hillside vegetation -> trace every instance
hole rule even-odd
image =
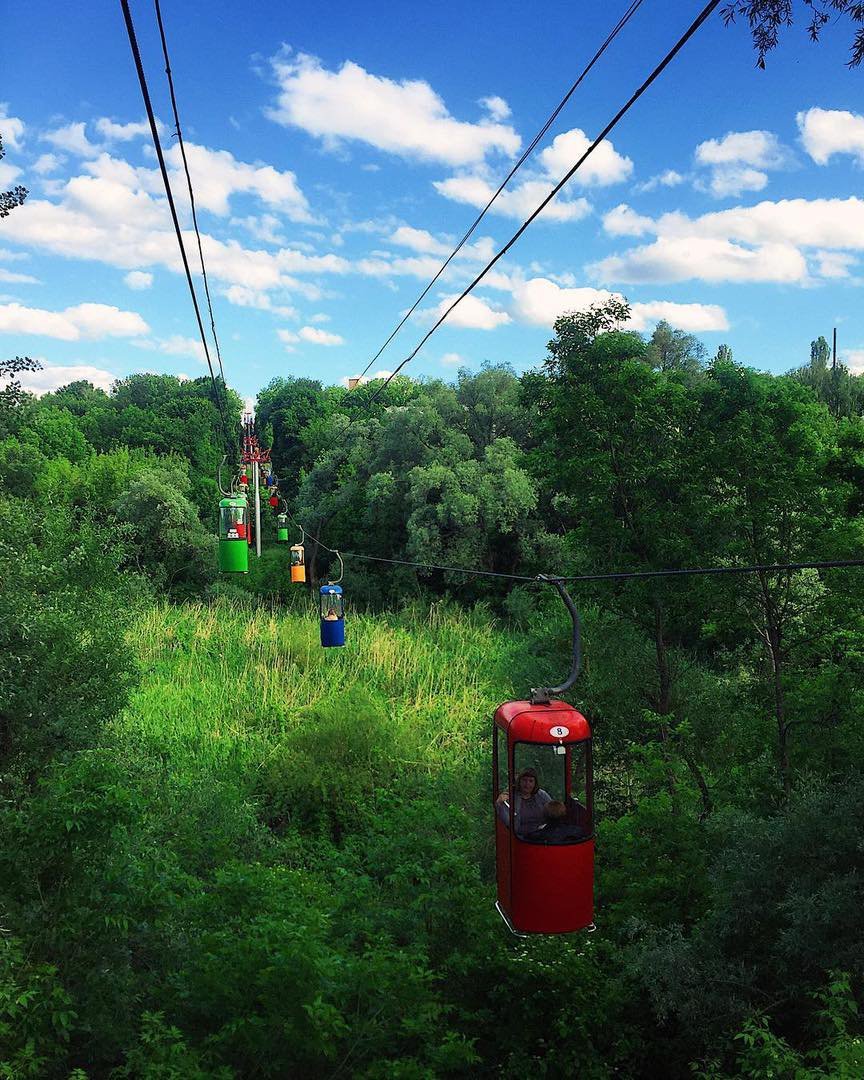
[[[572,696],[596,732],[597,933],[523,941],[510,937],[494,910],[490,719],[495,705],[562,676],[569,666],[569,620],[550,587],[346,559],[346,649],[320,650],[313,600],[329,554],[309,541],[309,590],[291,583],[268,521],[265,554],[245,580],[216,581],[213,523],[221,439],[209,383],[136,374],[106,394],[80,382],[35,400],[12,381],[0,397],[0,553],[5,569],[0,609],[0,1077],[415,1077],[486,1076],[857,1078],[864,1070],[859,1004],[864,976],[864,728],[864,573],[859,569],[791,569],[725,577],[576,584],[573,591],[584,619],[584,669]],[[460,373],[457,385],[396,379],[379,398],[298,379],[278,379],[259,395],[258,423],[295,518],[340,550],[525,575],[856,559],[863,549],[864,401],[860,379],[828,367],[825,342],[815,341],[809,363],[785,376],[764,375],[661,325],[649,341],[618,329],[624,310],[617,304],[560,320],[544,366],[519,377],[504,366]],[[239,422],[239,397],[228,393],[232,422]]]

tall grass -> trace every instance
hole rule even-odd
[[[343,649],[321,649],[315,615],[288,613],[265,606],[237,605],[223,598],[211,604],[156,605],[133,621],[128,639],[143,668],[141,685],[114,727],[147,756],[159,755],[172,771],[227,775],[264,766],[284,738],[304,724],[315,723],[309,711],[323,705],[350,727],[352,701],[370,701],[384,713],[393,749],[416,757],[415,765],[432,769],[454,759],[465,761],[485,751],[490,715],[509,688],[502,684],[504,637],[486,612],[466,613],[437,603],[424,610],[407,609],[399,613],[349,616],[346,622],[347,644]]]

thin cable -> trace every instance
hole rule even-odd
[[[568,182],[582,165],[636,102],[660,75],[719,5],[722,0],[710,0],[701,13],[647,78],[609,122],[563,178],[558,182],[535,210],[523,223],[511,238],[437,320],[415,348],[398,366],[370,398],[368,404],[372,404],[401,369],[414,358],[423,346],[463,299],[465,299],[518,240],[530,225]]]
[[[160,0],[155,0],[155,8],[160,35],[170,96],[178,141],[185,173],[190,201],[193,225],[197,240],[201,270],[212,332],[221,379],[225,382],[224,371],[214,317],[200,234],[198,226],[194,193],[181,128],[161,11]]]
[[[329,547],[310,531],[306,529],[288,512],[288,518],[320,547],[333,554],[339,554],[341,559],[350,558],[415,568],[536,583],[543,580],[577,583],[600,581],[631,580],[687,576],[712,576],[756,573],[760,572],[769,573],[789,572],[807,569],[843,569],[864,567],[864,559],[802,562],[781,564],[756,564],[728,567],[702,567],[640,571],[627,571],[577,575],[519,575],[474,568],[424,563],[337,550]]]
[[[128,0],[120,0],[122,9],[149,123],[154,146],[157,156],[184,268],[216,400],[217,407],[220,414],[225,441],[230,453],[235,453],[235,447],[229,435],[222,399],[216,381],[196,293],[186,253],[157,127],[129,6]]]
[[[528,158],[545,135],[575,92],[605,52],[642,4],[643,0],[632,0],[630,6],[607,37],[590,61],[537,133],[485,206],[480,212],[449,256],[387,339],[360,374],[359,378],[363,378],[396,336],[474,232],[486,214],[501,194],[506,186]]]

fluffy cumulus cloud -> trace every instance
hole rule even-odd
[[[807,259],[790,244],[765,244],[753,249],[726,239],[695,237],[660,237],[654,243],[636,248],[621,256],[611,256],[588,266],[588,273],[598,281],[620,283],[680,282],[697,278],[708,283],[731,282],[803,282],[807,277]]]
[[[96,121],[95,128],[106,141],[127,141],[141,137],[150,137],[150,124],[145,120],[138,122],[116,123],[107,118],[101,118]]]
[[[613,236],[640,236],[654,231],[654,222],[652,218],[639,214],[626,204],[620,204],[604,215],[603,220],[603,226],[606,232]]]
[[[447,317],[445,326],[487,330],[493,330],[512,321],[511,316],[505,311],[496,308],[485,300],[473,295],[467,295]],[[433,313],[436,319],[443,315],[456,296],[446,296],[441,301]]]
[[[842,351],[840,355],[842,361],[853,375],[864,375],[864,347]]]
[[[827,110],[819,108],[812,108],[798,113],[796,118],[802,144],[813,161],[820,165],[825,165],[834,154],[850,154],[857,158],[860,163],[864,164],[864,116],[843,110]]]
[[[83,303],[59,312],[26,307],[18,303],[0,304],[0,332],[46,336],[57,340],[76,341],[84,339],[97,340],[109,337],[134,338],[149,333],[149,327],[139,314],[121,310],[115,307],[96,303]]]
[[[25,124],[21,119],[10,115],[8,104],[0,102],[0,134],[2,134],[4,145],[6,149],[16,150],[20,148],[25,130]]]
[[[514,288],[512,310],[517,320],[534,325],[551,327],[557,318],[568,312],[585,310],[592,306],[604,303],[615,294],[605,290],[588,287],[564,287],[546,278],[539,277],[528,280]],[[724,330],[728,328],[728,321],[723,307],[694,303],[684,304],[667,301],[651,301],[632,305],[629,329],[646,330],[662,319],[683,330],[694,332]]]
[[[390,237],[390,242],[424,254],[439,256],[445,256],[450,254],[452,246],[437,239],[428,231],[407,226],[399,226]]]
[[[137,347],[145,350],[158,352],[169,356],[194,359],[203,365],[207,362],[202,340],[175,334],[166,338],[146,339],[140,339],[131,343]]]
[[[511,115],[511,110],[507,102],[501,96],[493,95],[481,99],[479,103],[489,114],[493,120],[500,122],[508,119]]]
[[[481,162],[492,152],[516,153],[521,141],[513,128],[491,119],[474,123],[458,120],[451,115],[442,99],[427,82],[419,80],[396,81],[372,74],[354,62],[347,61],[336,71],[327,70],[318,58],[284,50],[271,61],[279,86],[278,104],[267,112],[269,117],[280,124],[296,126],[332,146],[351,139],[406,158],[443,162],[455,166]]]
[[[124,276],[124,283],[131,289],[138,291],[146,290],[151,288],[154,278],[152,273],[135,270],[130,272]]]
[[[453,352],[447,352],[442,356],[440,361],[442,365],[449,366],[462,366],[465,362],[463,358],[459,353]]]
[[[629,178],[633,170],[632,160],[616,151],[611,141],[603,140],[576,172],[571,182],[584,187],[605,186],[621,182]],[[551,145],[545,148],[539,155],[539,163],[550,178],[559,179],[568,172],[587,150],[591,141],[582,129],[574,128],[555,137]]]
[[[701,187],[717,197],[734,196],[744,192],[761,190],[768,184],[768,170],[781,168],[789,161],[789,154],[774,134],[763,129],[743,132],[730,132],[720,139],[710,139],[698,145],[695,152],[695,163],[708,169],[708,181],[698,181]]]
[[[491,208],[491,212],[522,221],[532,214],[553,188],[579,159],[591,142],[581,129],[574,128],[557,136],[539,155],[533,168],[528,168],[521,181],[508,187],[499,195]],[[585,188],[605,186],[623,181],[631,175],[633,167],[632,161],[618,152],[609,140],[599,144],[570,181],[571,186]],[[434,187],[443,197],[481,209],[487,205],[497,190],[500,180],[486,166],[434,182]],[[570,195],[565,187],[540,215],[546,222],[571,222],[581,220],[591,212],[591,206],[585,198]]]
[[[197,205],[221,216],[229,213],[229,200],[232,195],[245,192],[256,195],[262,202],[284,214],[292,221],[311,224],[315,221],[305,196],[299,188],[295,174],[290,171],[280,171],[269,165],[253,165],[239,161],[227,150],[214,150],[192,143],[185,143],[190,172],[195,179],[195,197]],[[179,146],[173,146],[166,156],[174,171],[178,190],[182,190],[186,179],[181,175],[182,158]]]
[[[98,155],[100,147],[91,143],[86,134],[84,122],[74,122],[50,132],[45,133],[41,138],[63,151],[82,157],[90,157]]]
[[[298,332],[298,336],[302,340],[312,344],[324,346],[335,346],[344,344],[344,340],[340,335],[326,331],[318,327],[308,326],[304,326]]]
[[[40,396],[76,381],[87,381],[98,388],[109,391],[117,376],[107,370],[88,365],[54,365],[44,361],[42,368],[36,371],[22,373],[15,377],[23,389]]]
[[[618,236],[654,234],[656,241],[599,261],[590,269],[597,280],[611,283],[680,281],[694,279],[709,281],[806,283],[814,277],[838,278],[848,275],[854,260],[842,254],[864,250],[864,200],[854,197],[843,199],[794,199],[761,202],[751,207],[737,207],[692,218],[677,211],[654,219],[638,214],[622,204],[603,219],[608,232]]]
[[[491,208],[491,212],[521,221],[530,215],[555,186],[550,179],[529,179],[511,189],[507,188],[500,194]],[[486,206],[498,187],[481,175],[475,174],[452,177],[442,181],[433,182],[435,189],[446,198],[481,209]],[[552,222],[579,221],[590,213],[590,205],[585,198],[568,198],[563,193],[547,205],[541,216],[543,220]]]

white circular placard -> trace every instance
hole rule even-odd
[[[569,728],[562,726],[555,726],[550,729],[550,734],[554,737],[563,739],[569,735]]]

